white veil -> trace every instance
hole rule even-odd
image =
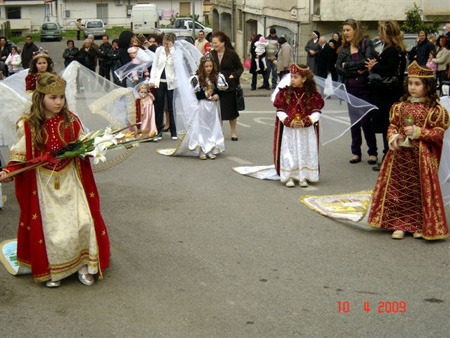
[[[444,205],[450,205],[450,128],[445,131],[444,137],[439,170],[439,178],[440,184]],[[450,115],[450,96],[445,96],[440,98],[440,103],[447,111]]]
[[[323,146],[343,136],[352,126],[358,122],[368,113],[377,107],[348,93],[344,84],[332,81],[328,81],[328,85],[332,84],[332,89],[330,85],[325,91],[327,80],[317,76],[314,77],[318,90],[321,94],[325,102],[325,106],[322,110],[319,126],[320,126],[320,141]],[[288,73],[280,82],[271,97],[273,103],[280,88],[284,88],[290,84],[291,77]],[[342,108],[336,109],[330,109],[327,105],[327,101],[334,101]]]
[[[132,80],[134,76],[141,77],[145,71],[152,65],[154,58],[154,53],[148,49],[144,50],[139,48],[136,57],[131,61],[117,69],[115,73],[120,81],[126,78]]]
[[[175,54],[174,63],[176,79],[173,102],[174,114],[176,117],[176,121],[177,131],[182,132],[188,129],[189,122],[193,114],[198,108],[198,101],[189,80],[192,76],[196,74],[202,55],[195,46],[188,42],[183,40],[175,41]]]
[[[136,111],[135,98],[132,90],[118,86],[78,63],[74,61],[62,72],[61,77],[66,80],[66,99],[69,110],[78,116],[82,122],[85,132],[94,131],[110,126],[114,129],[120,129],[136,123]],[[0,83],[0,146],[8,146],[12,144],[15,134],[15,124],[21,115],[28,112],[31,104],[31,96],[25,93],[25,77],[28,72],[25,70],[8,78]],[[107,161],[99,164],[93,168],[97,171],[104,170],[123,161],[134,152],[136,148],[114,150],[107,153]]]

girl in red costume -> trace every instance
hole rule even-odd
[[[30,64],[29,72],[25,79],[26,92],[31,94],[35,91],[37,78],[40,75],[46,72],[53,73],[53,68],[54,64],[52,60],[49,56],[47,51],[41,49],[33,54],[33,58]]]
[[[65,277],[78,272],[79,280],[86,285],[93,285],[95,273],[101,278],[104,269],[109,266],[109,241],[105,225],[100,212],[99,199],[89,159],[74,158],[60,160],[48,155],[59,150],[84,134],[78,117],[68,111],[65,100],[65,81],[55,74],[45,73],[38,77],[29,114],[24,115],[18,122],[15,142],[11,145],[10,161],[6,170],[0,172],[0,182],[11,172],[33,164],[31,163],[18,164],[40,157],[48,163],[36,169],[25,171],[15,176],[16,194],[21,211],[18,229],[17,257],[21,266],[30,267],[35,281],[46,282],[47,287],[57,287]]]
[[[291,85],[285,88],[281,88],[275,98],[274,105],[277,109],[275,130],[274,153],[274,159],[275,167],[282,183],[285,183],[287,187],[295,187],[294,181],[298,181],[301,187],[308,187],[308,182],[318,182],[319,178],[318,135],[318,121],[320,116],[320,112],[324,105],[324,102],[317,90],[314,75],[307,66],[292,64],[290,68],[291,78]]]
[[[397,239],[402,239],[406,232],[412,233],[414,238],[424,238],[430,240],[449,237],[443,201],[439,181],[438,172],[445,130],[449,127],[449,116],[446,110],[439,104],[433,70],[419,66],[415,61],[408,68],[408,78],[405,94],[399,103],[392,105],[390,113],[390,124],[387,135],[390,149],[384,159],[374,191],[368,220],[370,225],[393,231],[392,238]]]

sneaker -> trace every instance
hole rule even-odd
[[[393,232],[392,237],[394,239],[403,239],[405,234],[405,232],[400,230],[397,230]]]
[[[163,132],[162,131],[158,133],[154,138],[155,141],[162,140],[162,136]]]
[[[308,184],[306,180],[304,181],[300,181],[299,184],[300,187],[308,187]]]
[[[178,137],[176,136],[172,136],[171,139],[174,140],[178,140]]]
[[[216,159],[216,155],[215,155],[211,153],[207,155],[209,159],[213,160]]]
[[[295,187],[295,184],[293,180],[291,179],[290,179],[286,182],[285,186],[286,184],[286,187]]]

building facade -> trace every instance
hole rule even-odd
[[[200,15],[200,20],[204,19],[203,9],[207,9],[209,11],[211,7],[211,1],[195,0],[195,8],[192,7],[192,1],[158,0],[153,1],[117,0],[32,0],[25,1],[21,0],[0,0],[0,22],[10,20],[12,30],[17,32],[28,33],[37,31],[45,20],[54,21],[58,22],[66,29],[70,29],[75,27],[75,23],[78,18],[87,19],[101,19],[106,22],[108,27],[116,26],[129,27],[131,22],[131,9],[134,4],[147,4],[151,3],[156,4],[161,17],[161,23],[168,24],[172,15],[186,16],[191,15],[194,8],[196,14]]]
[[[276,28],[278,37],[284,35],[294,49],[296,62],[306,62],[304,47],[309,39],[312,31],[317,30],[323,35],[330,37],[333,32],[342,30],[341,24],[345,19],[350,18],[361,21],[366,28],[369,35],[376,36],[378,21],[390,19],[400,21],[405,20],[405,12],[413,7],[414,0],[369,0],[365,1],[355,0],[285,0],[281,1],[265,0],[214,0],[211,12],[213,31],[222,30],[231,38],[239,55],[245,57],[248,52],[248,41],[251,34],[259,34],[268,35],[270,28]],[[439,16],[446,21],[450,20],[450,1],[434,0],[415,0],[416,4],[423,10],[423,19],[427,21]]]

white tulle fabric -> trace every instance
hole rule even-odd
[[[147,49],[138,49],[136,57],[126,64],[117,69],[115,73],[120,81],[126,78],[132,81],[135,77],[142,78],[144,72],[152,65],[154,58],[154,53]]]

